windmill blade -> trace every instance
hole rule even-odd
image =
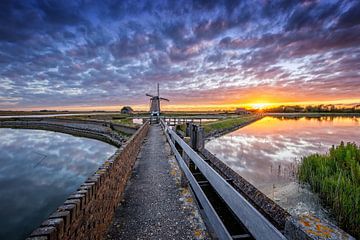
[[[152,98],[155,97],[155,96],[148,94],[145,95]]]
[[[171,101],[168,99],[164,98],[160,97],[160,100]]]

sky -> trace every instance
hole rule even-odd
[[[360,103],[360,0],[339,1],[245,0],[240,1],[198,0],[147,1],[83,0],[47,0],[0,0],[0,109],[19,109],[118,110],[125,104],[140,110],[148,109],[149,99],[144,93],[156,94],[156,84],[160,82],[160,95],[171,100],[162,106],[167,110],[233,108],[240,106],[265,106],[275,104]]]

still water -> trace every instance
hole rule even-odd
[[[329,218],[325,209],[322,209],[319,203],[319,199],[306,188],[302,188],[296,181],[296,175],[297,167],[302,157],[314,153],[326,153],[332,145],[338,145],[340,141],[360,143],[360,117],[350,117],[290,118],[264,117],[264,118],[243,128],[223,136],[207,142],[206,148],[261,191],[274,200],[293,215],[297,215],[307,212],[317,215],[324,218]]]
[[[34,130],[12,129],[0,128],[0,239],[23,239],[62,203],[66,200],[67,196],[73,192],[109,157],[116,151],[116,148],[108,144],[94,140],[85,138],[75,137],[71,135],[39,130]]]

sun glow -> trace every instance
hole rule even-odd
[[[253,109],[263,109],[267,107],[273,106],[275,104],[267,103],[251,103],[253,104],[249,104],[248,106]]]
[[[243,102],[239,101],[234,102],[228,101],[230,102],[216,104],[212,103],[200,103],[196,104],[179,102],[175,100],[169,103],[165,102],[161,104],[161,109],[165,111],[233,111],[239,108],[262,110],[269,108],[278,107],[282,105],[293,106],[297,105],[302,106],[310,105],[331,104],[356,105],[360,103],[360,98],[354,98],[352,99],[331,100],[315,101],[304,101],[292,102],[271,100],[267,99],[267,100],[262,99],[262,100],[251,99],[248,101],[244,100]],[[2,109],[0,110],[36,111],[46,109],[62,111],[66,110],[69,111],[119,111],[123,105],[124,106],[130,105],[134,110],[139,111],[149,111],[149,106],[148,102],[141,104],[132,104],[128,101],[124,101],[114,105],[85,106],[84,105],[64,106],[42,106],[23,108],[16,108]]]

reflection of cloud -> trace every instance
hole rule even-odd
[[[261,184],[267,181],[272,181],[276,175],[276,170],[280,164],[282,169],[299,160],[304,156],[318,152],[326,152],[333,145],[339,144],[342,141],[356,142],[360,144],[359,139],[360,129],[357,127],[359,118],[343,118],[339,117],[333,118],[317,118],[282,119],[266,117],[254,123],[236,131],[211,141],[207,143],[206,148],[213,153],[240,174],[255,184]]]
[[[0,159],[1,164],[0,171],[0,201],[1,207],[0,217],[4,219],[8,219],[7,225],[0,232],[0,238],[22,239],[35,227],[40,224],[43,219],[65,200],[68,195],[72,192],[106,160],[109,156],[115,152],[115,148],[107,144],[94,140],[84,138],[80,138],[65,134],[35,130],[0,129],[0,150],[1,154]],[[23,229],[23,233],[19,233],[18,229]],[[46,155],[45,159],[40,155]]]
[[[155,82],[161,82],[165,94],[171,95],[174,103],[192,103],[196,101],[204,103],[222,103],[227,100],[241,102],[249,99],[248,95],[289,100],[358,98],[359,76],[357,72],[360,60],[360,27],[358,18],[360,6],[359,1],[267,1],[263,2],[247,1],[178,1],[174,2],[142,1],[135,4],[131,1],[107,1],[93,2],[76,0],[71,2],[47,1],[15,1],[1,2],[0,27],[0,93],[0,108],[42,106],[45,98],[48,106],[75,105],[115,105],[125,101],[133,104],[146,103],[143,93],[153,88]],[[188,93],[184,95],[184,86]]]

